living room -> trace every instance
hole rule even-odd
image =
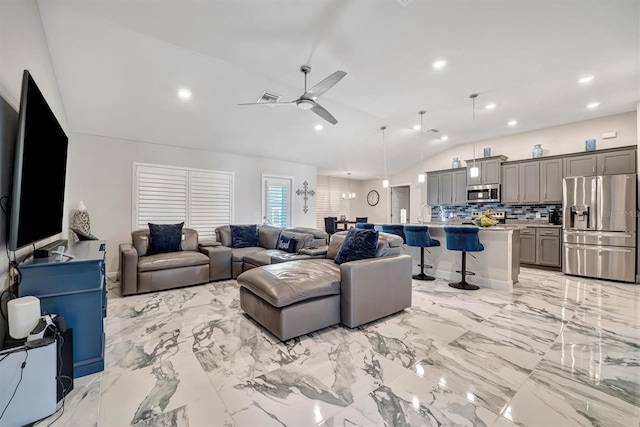
[[[412,31],[460,12],[435,1],[435,10],[449,14],[434,18],[425,2],[379,1],[369,11],[359,2],[327,2],[295,7],[288,1],[274,2],[281,15],[247,0],[235,8],[222,2],[181,7],[166,1],[154,9],[141,3],[116,6],[101,2],[0,0],[0,92],[4,109],[19,111],[22,71],[29,70],[69,139],[62,234],[40,242],[39,246],[66,236],[79,202],[85,203],[91,219],[91,233],[106,242],[106,271],[111,287],[118,287],[119,245],[130,241],[136,218],[136,164],[233,173],[231,224],[260,224],[264,223],[263,184],[265,177],[289,177],[292,202],[289,226],[319,228],[317,191],[340,193],[350,189],[357,197],[343,205],[348,220],[360,216],[377,225],[392,221],[390,191],[381,181],[410,188],[407,223],[438,220],[438,213],[422,211],[428,197],[427,182],[420,182],[418,174],[451,169],[454,156],[463,161],[480,158],[484,147],[513,161],[530,159],[534,144],[541,144],[546,157],[585,152],[585,140],[596,138],[598,150],[638,147],[640,119],[638,53],[640,12],[637,1],[623,0],[572,11],[571,6],[521,2],[521,9],[498,2],[480,2],[481,17],[491,23],[491,14],[531,15],[528,20],[491,30],[462,27],[473,19],[452,20],[452,45],[442,50],[427,41],[437,35],[435,28],[422,34],[408,32],[421,42],[386,44],[376,36],[376,48],[363,42],[368,37],[341,33],[354,13],[373,14],[363,31],[397,29],[404,21]],[[289,101],[303,92],[304,77],[298,68],[310,62],[309,88],[339,68],[348,74],[319,100],[339,120],[335,127],[312,112],[286,108],[242,107],[235,104],[253,101],[268,89]],[[327,422],[343,410],[348,414],[330,421],[338,424],[349,417],[362,425],[390,423],[389,419],[354,415],[373,409],[346,405],[325,385],[317,413],[285,418],[282,424],[301,425]],[[189,422],[181,419],[168,425],[259,425],[265,420],[254,413],[263,401],[231,409],[220,402],[219,420],[197,418],[211,415],[195,396],[178,395],[180,403],[198,402]],[[478,405],[478,417],[463,421],[491,425],[537,425],[535,416],[514,404],[511,419],[505,409],[525,380],[521,380],[501,399]],[[124,418],[100,414],[100,380],[76,385],[94,400],[83,403],[74,400],[78,413],[69,405],[62,424],[121,425]],[[508,67],[511,43],[529,43],[531,75],[502,77],[498,65],[484,69],[497,75],[489,78],[467,72],[472,64],[493,63]],[[270,348],[258,365],[256,377],[279,368],[278,357],[290,358],[324,339],[321,334],[289,343],[286,356]],[[523,286],[570,281],[558,271],[523,269]],[[519,25],[532,29],[532,37],[544,37],[543,31],[566,37],[555,51],[547,38],[538,46],[512,27]],[[629,395],[619,410],[629,418],[589,413],[607,425],[638,420],[639,412],[628,412]],[[598,58],[567,66],[560,57],[586,57],[592,42]],[[0,291],[8,287],[8,259],[0,259]],[[573,290],[610,284],[578,279],[566,286]],[[403,408],[406,424],[426,424],[424,414],[412,418],[410,405]],[[537,56],[565,64],[545,74]],[[358,50],[364,50],[370,67],[349,65]],[[10,181],[4,169],[0,181],[1,197],[11,193]],[[411,66],[425,68],[424,76],[409,71],[405,80],[394,77]],[[585,22],[568,24],[565,32],[560,18],[578,14]],[[133,394],[131,405],[139,406],[153,387]],[[449,76],[459,85],[454,91],[436,90]],[[179,99],[175,91],[185,85],[193,91],[191,100]],[[450,60],[443,70],[433,70],[431,62],[442,56]],[[425,126],[440,132],[421,132],[419,110],[426,109]],[[478,302],[469,294],[457,298],[465,309]],[[265,15],[253,32],[240,36],[234,25],[244,30]],[[445,324],[465,316],[448,309]],[[576,83],[585,72],[596,76],[592,83]],[[305,200],[301,194],[305,184],[317,193]],[[473,52],[480,48],[496,52],[488,59]],[[154,416],[166,411],[162,405],[149,403]],[[153,426],[153,418],[140,415],[134,421]],[[217,6],[221,10],[213,25],[206,22]],[[144,296],[125,297],[134,309]],[[575,111],[567,113],[564,98],[575,101]],[[377,204],[366,201],[371,190],[380,195]],[[488,294],[483,303],[491,297],[511,302],[511,296]],[[405,247],[404,251],[419,261],[417,248]],[[480,92],[472,116],[471,92]],[[297,12],[300,22],[291,28],[286,25]],[[103,400],[119,405],[112,390]],[[0,317],[0,338],[6,334],[6,322]],[[325,337],[342,334],[343,328],[330,329]],[[486,46],[472,43],[477,30]],[[638,293],[622,288],[637,305]],[[149,327],[121,320],[129,329]],[[128,407],[123,417],[143,413]],[[0,247],[6,245],[3,217]],[[171,30],[172,13],[178,10],[177,23]],[[228,292],[238,292],[225,281],[221,286]],[[436,338],[434,347],[443,348],[446,342]],[[585,106],[592,101],[602,102],[592,110]],[[15,253],[18,259],[28,254],[28,248]],[[437,408],[443,400],[423,406],[416,407]],[[490,101],[499,103],[495,110],[485,108]],[[309,389],[320,385],[305,377]],[[441,301],[434,295],[428,296],[435,306]],[[167,413],[181,406],[172,401]],[[562,418],[540,418],[552,424]],[[385,359],[383,368],[396,372]],[[587,418],[563,419],[566,424]],[[397,93],[417,93],[402,99]],[[3,167],[13,161],[0,157]],[[548,27],[539,27],[549,14]],[[299,402],[292,399],[278,409]],[[203,36],[193,33],[207,27]],[[616,138],[602,138],[613,131]],[[632,329],[638,331],[636,314]],[[517,118],[517,126],[505,123]],[[164,313],[156,308],[152,316]]]

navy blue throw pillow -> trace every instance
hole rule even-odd
[[[184,222],[177,224],[156,224],[148,223],[150,234],[149,246],[147,251],[147,255],[159,254],[161,253],[176,252],[181,250],[182,230]]]
[[[351,228],[348,232],[338,254],[335,259],[335,263],[340,264],[351,261],[372,258],[375,256],[378,242],[378,231],[369,229],[361,229]]]
[[[255,247],[259,246],[258,239],[257,225],[230,225],[231,232],[232,236],[232,247],[234,248]]]
[[[278,249],[285,251],[288,253],[296,253],[297,251],[298,242],[297,239],[290,237],[284,236],[280,236],[279,242],[278,245]]]

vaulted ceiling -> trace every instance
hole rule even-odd
[[[439,128],[440,134],[425,133],[425,155],[448,149],[453,145],[635,110],[639,92],[639,2],[635,0],[569,1],[521,0],[321,0],[111,1],[82,0],[39,0],[41,16],[71,131],[177,146],[273,158],[316,165],[320,173],[365,178],[383,175],[381,125],[388,125],[386,136],[389,174],[398,171],[419,160],[420,143],[418,110],[427,110],[424,129]],[[311,63],[310,86],[337,70],[347,71],[347,76],[318,100],[339,120],[334,127],[311,112],[291,107],[242,107],[235,104],[256,101],[265,90],[282,96],[283,101],[295,100],[303,91],[303,77],[298,68]],[[472,135],[470,93],[479,92],[476,126]],[[189,102],[177,98],[177,90],[188,87],[193,95]],[[445,57],[448,62],[445,68],[433,69],[432,62]],[[577,83],[585,74],[596,76],[589,84]],[[586,109],[588,102],[601,102],[597,109]],[[445,143],[434,138],[445,133],[450,138]],[[519,121],[515,128],[505,125],[511,119]],[[486,103],[496,103],[495,110],[485,110]]]

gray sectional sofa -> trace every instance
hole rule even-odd
[[[283,263],[277,263],[245,271],[238,278],[241,308],[252,318],[283,341],[326,327],[340,323],[352,328],[392,314],[411,306],[412,278],[412,257],[401,254],[402,237],[380,232],[376,254],[374,258],[348,262],[338,265],[334,261],[345,238],[346,231],[333,235],[325,258],[300,260]]]
[[[211,248],[209,255],[213,259],[219,274],[220,278],[237,278],[242,272],[253,268],[276,263],[315,258],[323,258],[327,250],[327,240],[328,236],[326,232],[312,228],[298,227],[283,228],[266,225],[258,226],[258,240],[259,246],[255,247],[233,248],[231,229],[228,224],[215,229],[216,239],[222,246]],[[290,253],[277,249],[278,243],[281,235],[294,238],[303,243],[296,253]]]

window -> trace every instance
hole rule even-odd
[[[263,210],[262,215],[264,221],[276,226],[286,227],[291,225],[291,196],[292,178],[263,175]]]
[[[233,223],[233,173],[134,163],[133,216],[132,224],[133,229],[146,228],[149,223],[168,224],[184,222],[186,226],[197,230],[200,239],[209,239],[214,237],[214,230],[217,226]]]
[[[317,187],[316,210],[316,227],[321,230],[325,230],[324,218],[330,216],[339,217],[344,214],[347,218],[351,218],[350,211],[350,201],[342,198],[342,194],[347,192],[348,188],[337,188]]]

